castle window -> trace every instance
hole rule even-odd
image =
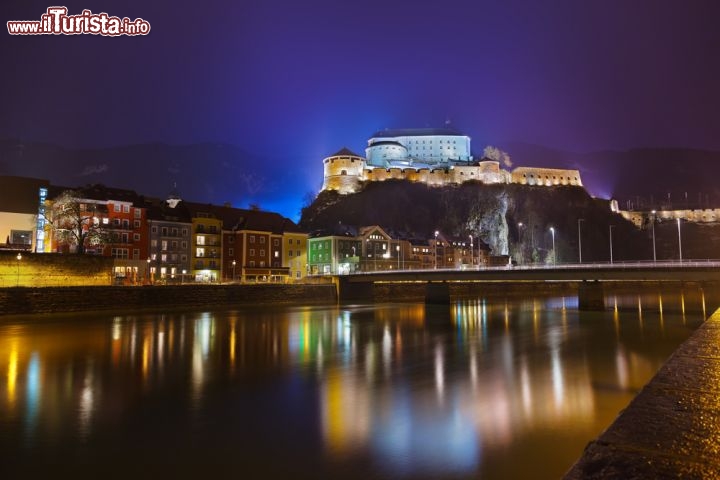
[[[341,175],[347,175],[347,171],[346,170],[342,170],[341,173]]]

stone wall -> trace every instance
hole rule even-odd
[[[17,252],[3,251],[0,254],[0,288],[6,287],[25,286],[39,287],[52,286],[111,285],[112,279],[113,259],[99,256],[66,254],[22,252],[22,259],[17,261]]]
[[[126,311],[140,308],[147,309],[200,308],[231,307],[235,305],[266,304],[330,304],[336,302],[336,290],[334,285],[281,285],[266,284],[262,285],[197,285],[118,287],[109,286],[26,288],[8,288],[0,289],[0,314],[19,314],[82,311]]]

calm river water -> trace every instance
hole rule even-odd
[[[448,308],[418,304],[385,304],[368,306],[252,308],[161,314],[84,314],[0,317],[0,477],[29,478],[70,474],[77,478],[330,478],[491,478],[559,478],[581,454],[585,445],[607,427],[681,342],[710,314],[714,305],[699,288],[682,291],[609,296],[610,311],[593,313],[577,312],[577,297],[510,299],[465,298]]]

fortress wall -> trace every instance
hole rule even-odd
[[[360,177],[353,175],[332,175],[325,178],[323,190],[335,190],[342,194],[354,193],[359,189],[360,181]]]
[[[511,174],[511,182],[519,184],[548,186],[559,185],[569,185],[582,186],[582,182],[580,178],[580,174],[578,170],[553,169],[543,168],[517,167]]]
[[[389,171],[389,177],[393,179],[406,179],[406,177],[402,169],[398,168],[390,168]]]
[[[695,210],[665,210],[657,211],[655,215],[658,222],[669,222],[674,221],[679,218],[686,221],[696,223],[711,223],[720,221],[720,209],[697,209]],[[630,221],[638,227],[640,227],[647,221],[651,221],[653,214],[648,211],[622,211],[621,209],[620,213],[624,218]]]

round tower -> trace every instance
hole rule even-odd
[[[358,190],[366,163],[364,158],[358,155],[346,148],[344,148],[323,160],[324,168],[324,177],[323,190],[335,190],[342,194],[354,193]]]

